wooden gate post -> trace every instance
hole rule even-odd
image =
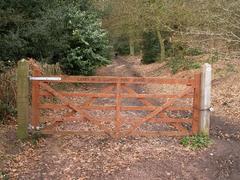
[[[28,133],[29,113],[29,69],[29,65],[27,61],[28,60],[23,59],[18,62],[17,73],[17,125],[18,123],[17,132],[17,137],[20,139],[25,139],[28,137]]]
[[[201,87],[201,112],[199,130],[200,128],[200,133],[202,133],[206,135],[209,135],[210,123],[211,99],[211,88],[212,72],[212,68],[210,64],[206,63],[203,66],[202,70]]]

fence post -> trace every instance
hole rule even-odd
[[[200,125],[199,130],[200,128],[200,133],[202,133],[206,135],[209,135],[210,123],[210,118],[211,94],[211,88],[212,72],[212,68],[210,64],[206,63],[205,63],[202,68],[201,88],[201,112],[200,121]]]
[[[29,65],[27,61],[28,60],[23,59],[18,62],[17,71],[17,125],[18,123],[17,130],[17,137],[20,139],[24,139],[28,137],[28,133],[29,113],[29,78],[28,80],[29,72]]]

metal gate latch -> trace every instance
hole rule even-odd
[[[31,77],[30,75],[29,79],[31,80],[42,81],[60,81],[63,79],[60,77]]]

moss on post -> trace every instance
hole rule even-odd
[[[29,77],[28,79],[29,73],[29,66],[28,62],[24,59],[23,59],[18,62],[17,73],[17,125],[18,123],[17,130],[17,137],[22,140],[27,138],[28,136],[28,132],[29,112]]]

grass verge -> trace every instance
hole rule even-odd
[[[207,136],[203,134],[196,134],[198,135],[188,136],[187,136],[181,139],[180,144],[181,144],[185,147],[187,147],[193,150],[197,150],[208,147],[212,142],[210,138]]]

